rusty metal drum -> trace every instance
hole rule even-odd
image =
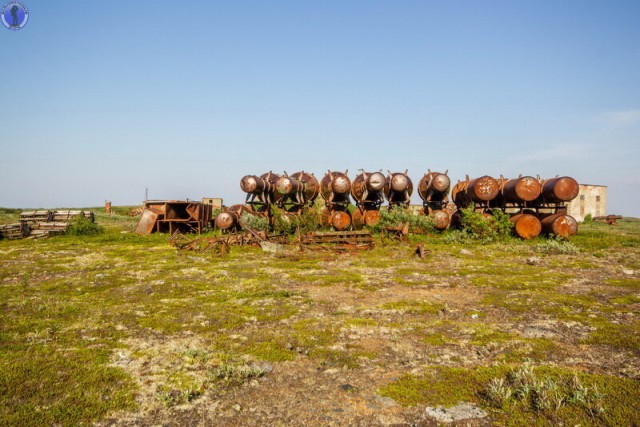
[[[333,228],[338,231],[342,231],[347,230],[351,226],[352,222],[351,216],[348,212],[344,211],[334,211],[330,218],[330,223]]]
[[[339,172],[330,172],[326,173],[320,182],[320,194],[326,201],[337,199],[341,200],[348,199],[351,189],[351,181],[345,173]]]
[[[542,190],[542,186],[539,180],[530,176],[521,177],[507,180],[502,183],[502,188],[501,192],[503,197],[506,202],[517,203],[535,201],[540,195]]]
[[[240,186],[243,191],[248,194],[252,194],[261,193],[266,190],[266,182],[261,178],[254,175],[247,175],[242,178],[240,182]]]
[[[577,197],[579,192],[579,185],[577,181],[571,177],[566,176],[545,180],[542,186],[542,195],[545,202],[558,203],[571,201]]]
[[[422,177],[418,185],[418,193],[423,201],[436,201],[441,200],[445,197],[449,191],[451,183],[450,178],[445,174],[437,172],[429,172]]]
[[[451,218],[448,212],[443,210],[434,210],[429,216],[431,219],[435,228],[439,230],[443,230],[448,228],[451,222]]]
[[[541,221],[534,215],[525,213],[520,213],[514,215],[510,217],[510,221],[514,224],[514,233],[519,237],[525,239],[529,239],[533,238],[537,236],[541,233],[542,227]]]
[[[381,172],[368,173],[370,172],[364,172],[356,176],[357,177],[352,181],[351,190],[351,195],[357,202],[362,203],[368,200],[376,201],[383,195],[381,193],[385,186],[386,182],[386,178]]]
[[[566,238],[576,234],[578,227],[577,221],[572,216],[562,213],[552,214],[541,219],[542,229],[545,233]]]
[[[472,180],[471,180],[468,185],[466,190],[467,196],[472,202],[485,202],[493,200],[499,194],[500,186],[497,180],[492,177],[486,175]]]

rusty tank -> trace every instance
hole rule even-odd
[[[351,191],[351,195],[358,206],[365,206],[368,208],[378,208],[384,201],[384,195],[383,191],[386,183],[386,177],[380,172],[361,172],[352,182]]]
[[[218,214],[214,220],[214,226],[219,229],[224,231],[229,230],[237,229],[241,228],[240,220],[241,216],[244,212],[253,213],[253,209],[249,206],[237,204],[238,205],[233,205],[227,208],[222,212]]]
[[[567,238],[576,234],[578,227],[577,221],[571,216],[564,213],[556,213],[541,217],[542,231],[546,234]]]
[[[542,185],[542,197],[545,203],[562,203],[570,201],[576,198],[579,192],[579,184],[575,179],[567,176],[563,176],[545,180]]]
[[[394,205],[400,205],[409,206],[410,202],[410,198],[413,192],[413,185],[411,180],[408,175],[408,169],[404,173],[400,172],[393,173],[389,171],[384,189],[384,193],[389,203],[390,207]]]
[[[542,229],[542,225],[540,220],[534,215],[530,213],[518,213],[510,217],[510,221],[514,224],[514,233],[519,237],[525,239],[529,239],[533,238],[537,236],[541,233]]]
[[[350,201],[351,181],[348,176],[348,171],[343,172],[328,171],[320,181],[320,194],[328,206],[339,205],[348,205]]]
[[[471,180],[467,177],[466,181],[461,181],[456,184],[452,190],[452,197],[456,205],[464,209],[472,203],[476,204],[485,205],[497,197],[500,190],[500,183],[494,178],[485,174],[485,176]]]
[[[276,192],[276,184],[281,177],[271,171],[260,176],[252,175],[247,175],[242,178],[240,182],[240,186],[243,192],[247,193],[246,199],[246,203],[252,203],[268,205],[274,203],[281,198],[281,195]]]
[[[353,222],[351,216],[349,212],[344,210],[332,210],[326,207],[321,210],[321,217],[322,225],[326,226],[330,226],[338,231],[343,231],[347,230],[351,227]]]
[[[448,170],[443,173],[436,172],[432,172],[429,170],[420,180],[418,186],[418,193],[421,199],[426,203],[441,202],[447,199],[451,183],[450,179],[447,174]]]
[[[291,175],[285,174],[276,181],[275,185],[276,193],[282,197],[279,203],[283,205],[288,202],[297,205],[313,204],[319,193],[319,184],[314,175],[301,171]]]
[[[525,202],[531,202],[536,200],[540,196],[542,189],[542,185],[539,179],[529,176],[520,177],[512,179],[501,179],[500,194],[503,201],[509,203],[514,203],[519,204]]]

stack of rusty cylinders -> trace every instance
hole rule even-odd
[[[356,207],[353,213],[353,223],[355,228],[360,228],[364,225],[369,226],[374,226],[379,222],[380,218],[379,210],[384,200],[384,191],[387,181],[384,175],[380,172],[368,172],[362,171],[353,181],[351,188],[351,195],[355,201]]]
[[[214,226],[219,229],[225,232],[236,232],[242,229],[241,218],[244,213],[259,216],[265,215],[265,213],[256,211],[252,205],[245,205],[237,204],[226,208],[224,211],[219,213],[214,220]]]
[[[421,179],[418,186],[418,193],[423,202],[423,213],[431,218],[435,228],[441,230],[446,229],[450,226],[451,220],[451,213],[447,208],[449,201],[448,196],[451,182],[446,171],[444,173],[428,171]]]
[[[353,221],[348,209],[350,203],[350,199],[349,195],[352,188],[351,181],[348,176],[348,171],[343,172],[328,171],[320,181],[320,194],[325,202],[325,207],[322,209],[321,218],[322,225],[330,226],[336,230],[343,231],[351,228]]]
[[[467,179],[456,184],[452,191],[452,198],[458,209],[463,209],[473,204],[476,210],[488,215],[494,210],[500,210],[510,215],[510,219],[513,223],[515,234],[522,238],[527,239],[535,237],[542,233],[566,238],[577,233],[577,223],[575,219],[566,213],[566,203],[578,196],[579,186],[576,180],[566,176],[543,180],[529,176],[522,176],[512,179],[502,177],[498,180],[486,175],[476,179]]]

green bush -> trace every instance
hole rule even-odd
[[[246,212],[241,214],[240,222],[242,225],[246,225],[251,228],[258,231],[269,231],[269,223],[268,219],[263,216],[254,215]]]
[[[586,223],[591,223],[593,221],[593,217],[591,213],[588,213],[584,218],[583,222]]]
[[[69,223],[67,230],[67,234],[77,236],[92,235],[96,235],[104,233],[104,228],[96,223],[87,218],[79,216]]]
[[[380,221],[371,229],[375,232],[382,232],[385,227],[399,227],[409,223],[409,232],[413,234],[426,234],[434,231],[435,229],[432,219],[425,215],[414,214],[409,208],[396,207],[390,210],[380,210]]]
[[[501,240],[511,236],[513,226],[507,214],[499,210],[493,211],[490,217],[485,216],[482,212],[476,211],[473,204],[468,207],[461,210],[461,224],[464,237],[474,240],[479,240],[485,242],[489,242],[497,240]]]
[[[273,220],[273,231],[277,234],[292,234],[298,232],[305,234],[317,229],[320,222],[320,220],[317,209],[312,208],[308,208],[304,210],[302,214],[289,214],[277,208],[272,207],[271,212]]]

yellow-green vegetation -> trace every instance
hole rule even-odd
[[[457,239],[444,232],[411,237],[405,242],[378,235],[373,251],[337,254],[329,250],[270,254],[256,247],[232,247],[228,254],[178,251],[168,244],[168,235],[138,236],[132,233],[137,219],[126,216],[129,209],[117,208],[112,216],[94,208],[102,234],[58,236],[43,240],[0,241],[0,426],[85,425],[139,413],[148,418],[139,424],[162,424],[183,408],[181,422],[199,423],[199,401],[233,425],[251,414],[232,407],[248,408],[259,395],[263,408],[289,398],[290,420],[311,410],[298,400],[302,390],[323,390],[323,399],[344,410],[330,413],[341,423],[357,422],[375,392],[404,405],[452,405],[465,400],[483,407],[500,425],[640,425],[640,280],[640,221],[622,220],[616,228],[596,222],[581,224],[579,234],[569,241],[498,239]],[[429,250],[424,260],[414,256],[417,242]],[[17,218],[18,212],[0,209],[0,218]],[[349,390],[349,400],[337,387]]]

